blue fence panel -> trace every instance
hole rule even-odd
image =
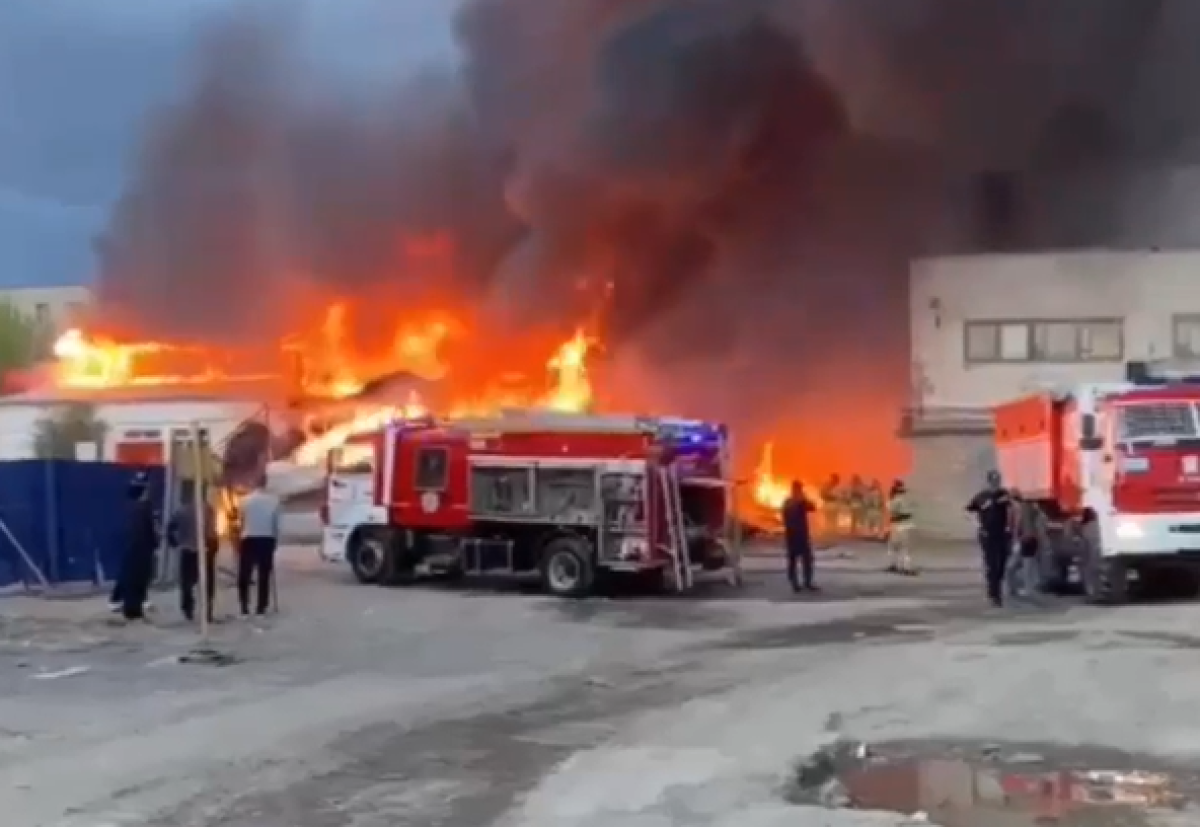
[[[163,468],[92,462],[32,461],[0,462],[0,518],[8,532],[0,530],[0,588],[22,582],[38,583],[40,578],[30,568],[26,555],[50,583],[99,582],[116,576],[126,543],[129,485],[137,472],[147,473],[154,503],[161,503],[166,474]]]
[[[0,521],[4,522],[0,534],[0,559],[5,563],[0,574],[0,586],[10,586],[16,583],[36,581],[36,576],[27,563],[31,563],[44,573],[49,565],[44,536],[39,539],[39,526],[45,525],[44,514],[45,495],[42,463],[35,461],[0,462]]]

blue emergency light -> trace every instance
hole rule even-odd
[[[728,432],[726,426],[693,420],[682,420],[664,419],[659,422],[658,437],[682,453],[691,452],[700,452],[717,448]]]

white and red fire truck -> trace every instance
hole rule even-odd
[[[1077,571],[1087,597],[1097,603],[1118,603],[1127,600],[1131,579],[1173,587],[1182,583],[1190,590],[1200,590],[1200,381],[1189,376],[1152,374],[1144,363],[1131,363],[1128,382],[1078,385],[1062,393],[1044,393],[999,405],[994,414],[999,467],[1006,483],[1040,506],[1042,550],[1039,559],[1043,590],[1056,591],[1064,587],[1072,571]]]
[[[327,560],[348,562],[360,582],[384,584],[405,581],[423,573],[446,575],[538,573],[547,592],[566,598],[591,594],[605,573],[625,572],[662,580],[681,592],[692,586],[697,570],[726,571],[735,582],[740,580],[740,541],[735,513],[727,428],[701,422],[656,418],[560,414],[540,412],[511,412],[488,418],[397,422],[377,432],[356,438],[329,453],[321,556]]]

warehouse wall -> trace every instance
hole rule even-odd
[[[1160,359],[1176,355],[1175,320],[1191,315],[1200,316],[1200,253],[1194,252],[1097,252],[969,256],[924,260],[913,264],[910,286],[910,318],[915,396],[926,406],[986,406],[1048,384],[1120,380],[1124,361],[1135,359]],[[1104,363],[1053,363],[968,364],[965,355],[966,323],[983,320],[1064,320],[1114,317],[1123,321],[1124,358]]]
[[[981,485],[985,472],[995,466],[991,438],[991,409],[996,403],[1045,388],[1123,379],[1127,360],[1174,358],[1196,360],[1200,346],[1200,252],[1126,252],[1094,251],[1088,252],[947,257],[914,262],[910,279],[911,399],[899,429],[912,451],[912,488],[924,532],[934,536],[960,539],[972,536],[974,529],[961,510],[966,497]],[[1048,326],[1086,328],[1099,320],[1117,335],[1117,352],[1071,358],[1049,358],[1031,347],[1026,356],[990,359],[968,358],[968,327],[994,326],[1030,332]]]

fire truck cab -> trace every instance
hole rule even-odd
[[[330,451],[321,556],[330,561],[347,561],[359,582],[383,584],[403,582],[422,574],[458,575],[538,573],[547,592],[567,598],[589,595],[606,572],[630,572],[663,579],[682,592],[693,584],[695,570],[726,570],[740,581],[740,552],[726,427],[702,422],[654,418],[515,412],[489,418],[398,422]]]
[[[1121,603],[1127,599],[1131,579],[1173,587],[1182,582],[1192,591],[1200,590],[1200,377],[1152,374],[1144,364],[1133,363],[1126,382],[1079,385],[1060,393],[1043,393],[1000,405],[994,413],[999,466],[1006,483],[1038,505],[1039,560],[1043,591],[1062,590],[1072,570],[1077,571],[1087,598],[1096,603]]]

